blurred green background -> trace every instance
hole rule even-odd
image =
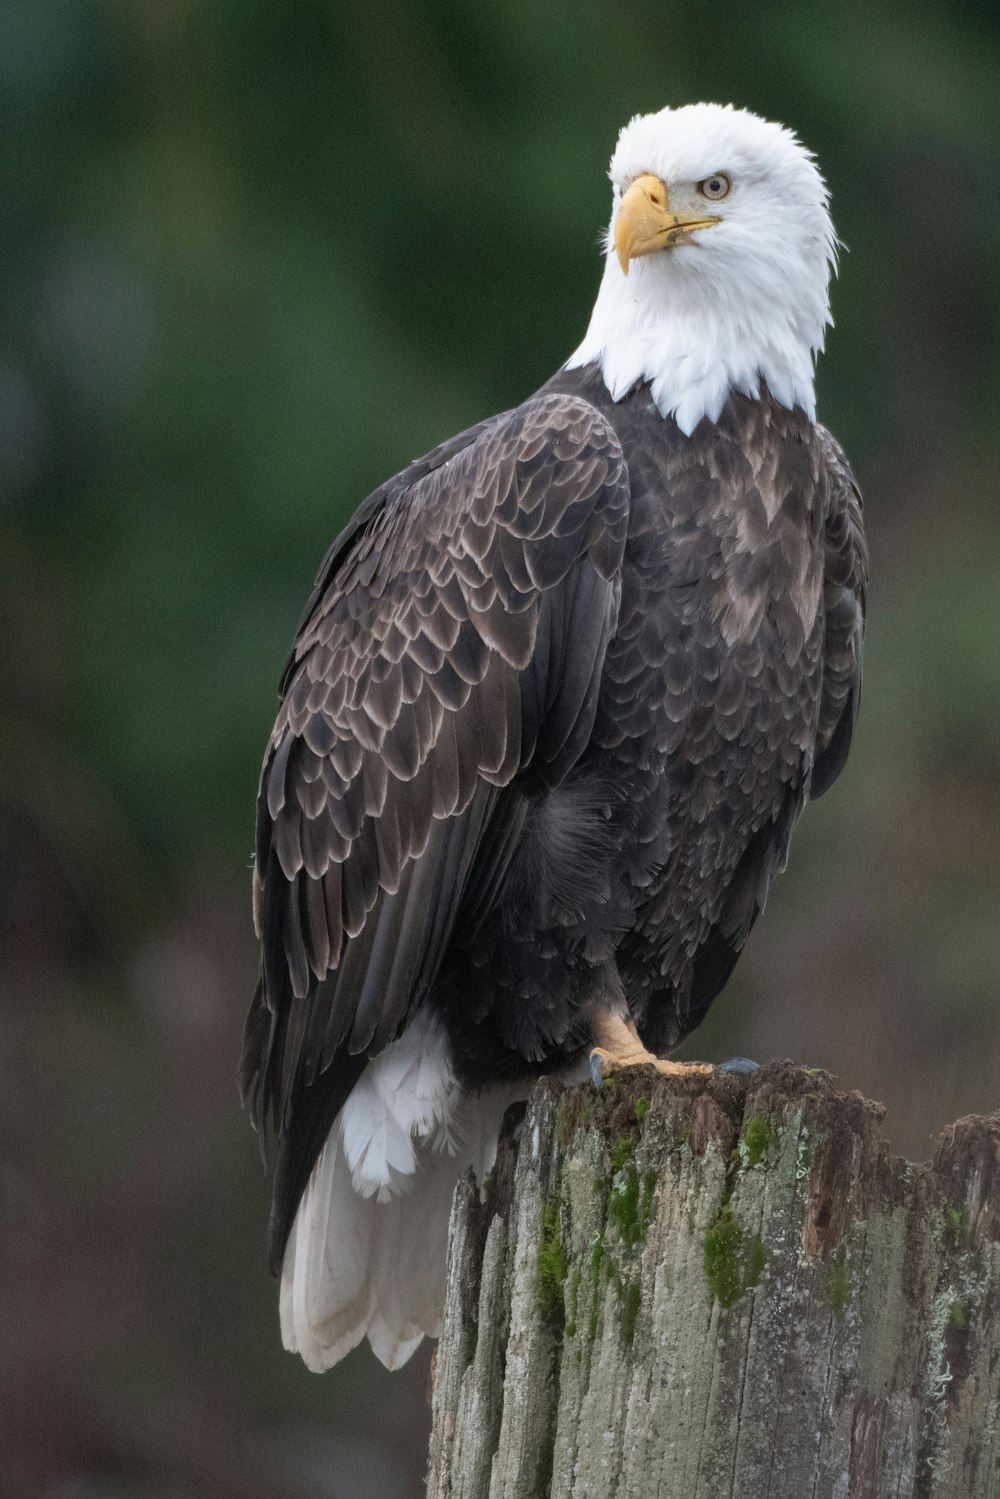
[[[597,236],[609,212],[605,169],[618,129],[632,113],[702,98],[731,100],[787,122],[818,153],[847,253],[833,294],[837,325],[819,371],[820,411],[850,452],[865,491],[873,570],[865,696],[854,755],[837,789],[803,819],[790,864],[734,978],[687,1054],[797,1055],[885,1102],[892,1145],[919,1159],[954,1116],[999,1105],[1000,665],[998,35],[993,5],[814,1],[739,7],[712,0],[522,3],[295,0],[6,0],[0,11],[0,684],[0,1494],[61,1499],[419,1495],[428,1423],[425,1358],[390,1380],[364,1351],[321,1379],[281,1352],[263,1242],[269,1189],[234,1091],[239,1033],[254,974],[248,876],[256,779],[284,656],[322,551],[367,490],[456,429],[524,398],[570,353],[583,332],[599,275]]]

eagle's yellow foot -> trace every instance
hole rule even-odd
[[[677,1062],[657,1056],[644,1047],[631,1020],[626,1021],[621,1016],[602,1012],[595,1019],[594,1033],[597,1044],[590,1053],[591,1072],[596,1086],[600,1087],[604,1080],[616,1072],[633,1066],[651,1066],[663,1074],[674,1076],[705,1075],[715,1070],[710,1064]]]

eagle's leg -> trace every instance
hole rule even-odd
[[[663,1074],[678,1076],[709,1073],[713,1071],[711,1064],[677,1062],[657,1056],[646,1049],[639,1038],[634,1022],[612,1011],[601,1009],[594,1014],[594,1038],[597,1043],[590,1054],[592,1076],[598,1085],[615,1071],[634,1066],[651,1066]]]

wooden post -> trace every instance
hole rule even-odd
[[[895,1499],[995,1499],[1000,1493],[1000,1116],[963,1119],[944,1132],[932,1164],[914,1165],[892,1156],[878,1136],[882,1107],[836,1091],[828,1078],[782,1062],[744,1078],[673,1081],[637,1071],[596,1089],[537,1086],[516,1144],[505,1140],[483,1201],[470,1183],[459,1186],[452,1213],[445,1322],[438,1351],[428,1499]]]

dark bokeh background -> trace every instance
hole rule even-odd
[[[953,1116],[999,1104],[1000,520],[997,499],[1000,212],[996,196],[998,36],[992,5],[801,0],[743,8],[708,0],[557,0],[554,4],[308,0],[8,0],[0,9],[0,688],[0,1493],[61,1499],[418,1495],[427,1427],[425,1360],[390,1380],[364,1352],[320,1380],[281,1352],[262,1243],[269,1191],[234,1091],[239,1032],[256,961],[248,910],[254,788],[282,661],[322,550],[369,488],[438,439],[527,395],[581,337],[599,274],[596,240],[609,206],[604,169],[619,126],[634,112],[704,97],[733,100],[791,123],[820,156],[846,246],[819,388],[821,413],[847,446],[865,489],[873,571],[865,701],[849,770],[798,831],[792,859],[733,981],[688,1053],[802,1057],[888,1103],[887,1135],[916,1158]]]

